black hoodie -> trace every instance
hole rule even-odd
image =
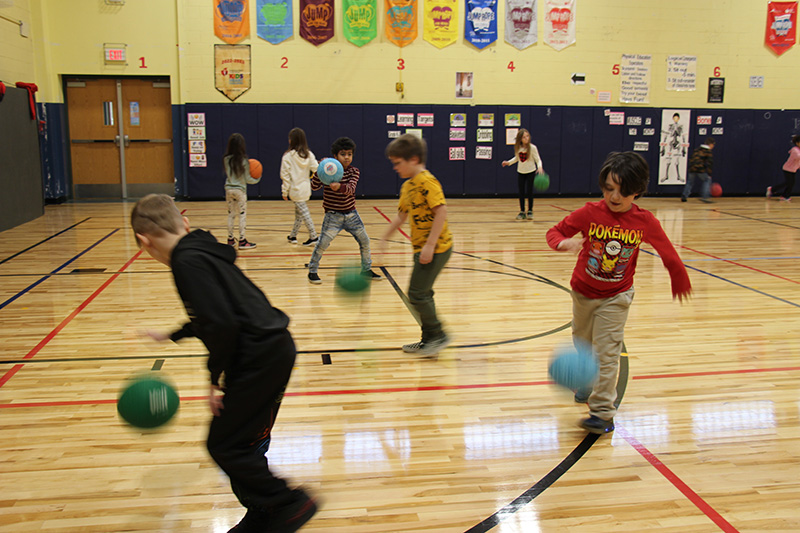
[[[207,231],[195,230],[182,238],[172,252],[171,267],[177,289],[191,321],[170,336],[173,342],[185,337],[198,337],[209,350],[208,366],[213,384],[218,385],[220,375],[224,370],[227,384],[233,378],[243,376],[248,369],[259,369],[269,365],[273,358],[283,355],[294,357],[294,354],[271,353],[268,346],[275,335],[288,335],[289,317],[278,309],[271,306],[265,295],[235,264],[236,252],[233,247],[220,243]]]

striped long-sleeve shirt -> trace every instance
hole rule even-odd
[[[323,207],[325,211],[348,212],[355,209],[355,191],[360,175],[359,169],[351,165],[344,170],[342,179],[340,181],[340,187],[338,191],[334,191],[331,187],[322,183],[315,173],[311,180],[311,186],[314,191],[324,187],[323,192]]]

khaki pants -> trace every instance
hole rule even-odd
[[[624,329],[635,290],[631,288],[624,292],[608,298],[592,299],[572,291],[573,305],[573,337],[591,344],[599,367],[599,372],[588,401],[590,414],[605,420],[611,420],[615,415],[616,385],[620,355],[623,349]]]

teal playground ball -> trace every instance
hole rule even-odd
[[[117,403],[117,409],[120,416],[130,425],[140,428],[153,428],[163,425],[171,419],[178,409],[180,401],[177,393],[173,387],[165,382],[151,377],[138,377],[130,380],[123,389]]]
[[[317,171],[317,175],[322,183],[329,185],[332,183],[340,181],[343,175],[343,166],[336,158],[324,158],[319,164]]]
[[[591,388],[597,376],[598,367],[590,348],[583,348],[577,349],[571,345],[566,345],[555,350],[547,371],[555,383],[573,391],[580,389]]]
[[[550,182],[549,175],[545,173],[535,175],[533,184],[534,188],[538,191],[545,191],[549,188]]]
[[[355,265],[348,265],[342,266],[337,269],[335,281],[336,285],[342,292],[349,293],[361,293],[370,287],[371,279],[364,275],[362,272],[360,264]]]

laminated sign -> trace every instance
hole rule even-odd
[[[248,0],[213,0],[214,10],[214,27],[216,36],[228,44],[235,44],[249,36],[250,29],[249,8],[249,4]]]
[[[233,102],[251,87],[251,52],[250,45],[215,45],[214,49],[215,69],[215,87]]]

